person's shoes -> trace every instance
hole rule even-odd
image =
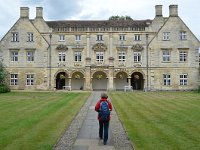
[[[99,136],[100,140],[104,139],[103,138]]]
[[[107,141],[104,141],[103,144],[106,145],[107,143]]]

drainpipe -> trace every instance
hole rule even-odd
[[[146,51],[147,49],[146,54],[146,58],[147,62],[146,67],[147,74],[147,78],[146,91],[150,90],[149,89],[149,61],[148,58],[149,60],[148,56],[149,58],[148,53],[149,53],[148,50],[149,49],[148,44],[148,36],[150,35],[146,34]]]
[[[52,34],[49,35],[50,40],[49,47],[49,90],[51,90],[51,46]]]

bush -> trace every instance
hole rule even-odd
[[[10,88],[6,85],[0,85],[0,93],[3,93],[10,92]]]
[[[198,93],[200,93],[200,85],[197,90]]]

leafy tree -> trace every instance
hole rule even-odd
[[[129,16],[120,16],[116,15],[118,16],[113,16],[109,17],[109,20],[134,20]]]
[[[0,93],[3,93],[11,91],[10,90],[10,89],[7,83],[8,72],[7,72],[5,67],[1,61],[0,62]]]

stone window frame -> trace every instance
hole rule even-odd
[[[133,62],[136,63],[141,63],[142,61],[142,52],[140,51],[133,51]],[[138,55],[135,55],[136,54]],[[136,59],[135,60],[135,58],[136,58]],[[140,59],[140,60],[139,61],[139,59]]]
[[[163,75],[163,85],[166,86],[171,86],[171,74],[167,73],[166,73],[164,74]]]
[[[79,34],[75,35],[75,41],[81,41],[81,35],[80,34],[78,35]]]
[[[16,73],[11,73],[10,76],[10,85],[14,86],[12,85],[18,85],[18,74]]]
[[[12,32],[11,35],[12,33],[12,37],[11,42],[19,42],[19,32]]]
[[[82,52],[80,51],[74,51],[74,61],[77,62],[82,62]]]
[[[31,73],[27,73],[26,76],[26,86],[33,86],[35,81],[35,77],[34,79],[35,75],[36,74]]]
[[[161,49],[162,51],[162,61],[163,63],[167,63],[171,62],[171,53],[172,49],[170,48],[163,48]]]
[[[63,34],[59,34],[59,41],[62,41],[60,42],[65,41],[65,35]]]
[[[33,32],[27,32],[27,42],[34,42],[34,36]]]
[[[18,62],[19,60],[19,49],[10,49],[10,61],[13,62]]]
[[[66,62],[66,55],[67,57],[66,51],[59,51],[58,54],[58,58],[59,62]]]
[[[179,61],[180,63],[184,63],[188,61],[188,50],[190,49],[182,48],[178,48],[179,52]]]
[[[185,31],[180,31],[180,40],[187,40],[187,32]]]
[[[170,41],[170,32],[168,30],[167,32],[163,32],[163,41]]]
[[[178,80],[180,81],[179,84],[181,86],[187,86],[188,84],[188,74],[187,73],[183,73],[179,75],[180,79]]]

